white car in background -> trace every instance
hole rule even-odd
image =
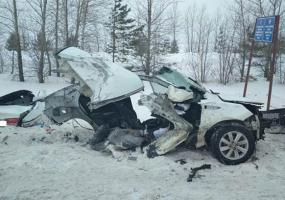
[[[42,118],[44,107],[44,102],[38,101],[34,101],[34,95],[31,91],[25,90],[20,90],[5,95],[0,97],[0,125],[4,126],[9,125],[20,126],[25,127],[37,125],[41,123],[42,122]]]

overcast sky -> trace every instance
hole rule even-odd
[[[232,0],[181,0],[180,7],[180,9],[188,9],[186,8],[190,5],[196,4],[198,6],[206,6],[208,13],[214,15],[217,11],[218,10],[224,10],[225,8]]]

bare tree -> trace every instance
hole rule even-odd
[[[4,65],[5,65],[3,57],[2,49],[0,49],[0,73],[3,73],[4,69]]]
[[[106,35],[107,30],[105,29],[105,25],[108,19],[107,17],[103,18],[104,17],[100,17],[105,14],[109,10],[110,0],[85,0],[85,4],[83,10],[81,26],[81,33],[80,37],[81,39],[81,43],[80,45],[82,49],[92,48],[93,50],[94,51],[99,51],[103,49],[106,45]],[[93,48],[91,46],[92,43],[94,46]]]
[[[16,0],[13,0],[11,6],[11,1],[6,1],[4,6],[3,4],[3,13],[6,13],[7,15],[0,14],[0,18],[5,20],[1,20],[0,23],[15,35],[14,41],[15,43],[15,49],[17,53],[18,69],[19,75],[19,79],[22,83],[24,81],[23,66],[22,55],[21,40],[19,26],[19,22],[18,18],[19,12],[18,14],[17,4]]]
[[[177,12],[178,4],[178,2],[174,2],[171,8],[170,15],[170,17],[169,17],[171,21],[170,21],[172,33],[173,35],[173,40],[176,40],[177,29],[179,28],[179,22],[178,24],[179,18],[179,16]]]
[[[62,19],[63,17],[64,31],[63,29],[65,40],[65,46],[76,46],[85,49],[87,40],[92,41],[93,44],[95,39],[86,38],[92,36],[97,35],[98,38],[98,33],[103,30],[97,30],[99,23],[103,24],[107,22],[107,18],[102,18],[103,13],[108,8],[107,4],[111,1],[109,0],[63,0],[63,14]],[[92,26],[93,33],[89,32]]]
[[[186,13],[185,22],[186,31],[187,45],[188,43],[186,50],[190,56],[187,56],[188,60],[188,65],[192,68],[195,78],[202,82],[205,82],[207,78],[207,75],[211,67],[211,64],[208,58],[208,56],[210,49],[213,29],[211,25],[211,21],[208,17],[205,6],[198,9],[192,10],[192,6],[187,9],[187,15]]]
[[[249,43],[249,37],[248,37],[251,33],[249,32],[253,30],[249,28],[252,26],[252,25],[249,14],[250,12],[250,6],[247,1],[243,0],[236,0],[234,1],[236,6],[233,10],[234,12],[233,16],[239,16],[237,20],[237,24],[239,33],[239,42],[240,62],[239,69],[240,73],[240,81],[242,82],[244,79],[246,62],[250,44]]]
[[[19,80],[22,82],[24,82],[23,65],[22,60],[22,55],[21,44],[19,31],[18,18],[18,14],[16,0],[13,0],[14,16],[14,23],[16,36],[17,52],[18,63],[19,75]]]
[[[202,7],[199,14],[198,21],[197,35],[198,43],[197,50],[199,57],[200,63],[199,61],[200,67],[200,80],[201,82],[205,82],[206,80],[206,73],[210,65],[207,61],[208,61],[209,44],[212,31],[211,22],[209,18],[207,16],[206,9]]]
[[[44,70],[45,58],[45,54],[47,51],[47,47],[46,42],[47,44],[46,37],[46,22],[47,12],[46,14],[47,8],[47,0],[39,0],[29,1],[31,0],[27,1],[27,2],[39,18],[38,22],[40,25],[40,31],[38,35],[37,47],[39,51],[40,56],[39,54],[38,73],[38,77],[39,83],[43,83],[44,81]]]
[[[41,31],[40,36],[42,43],[40,47],[40,57],[38,73],[38,78],[40,83],[43,83],[44,81],[44,77],[43,73],[44,67],[44,55],[47,49],[46,44],[46,16],[47,0],[40,0],[41,16],[42,22],[41,27]]]
[[[219,28],[219,34],[217,40],[217,51],[219,54],[219,75],[220,83],[225,84],[227,84],[230,80],[231,75],[233,75],[234,66],[235,66],[237,60],[236,49],[237,49],[235,39],[237,27],[236,19],[233,24],[234,25],[230,26],[229,22],[225,22],[220,25]]]
[[[170,21],[166,15],[167,11],[174,1],[172,0],[147,0],[141,1],[137,0],[137,14],[138,22],[140,22],[139,26],[142,25],[146,27],[146,31],[145,31],[144,35],[146,39],[146,49],[145,54],[142,58],[143,67],[146,74],[150,74],[154,69],[157,63],[157,58],[156,60],[157,53],[156,49],[155,44],[157,44],[157,37],[161,37],[162,33],[165,28],[166,22]]]
[[[265,15],[264,4],[265,0],[247,0],[251,3],[251,7],[255,8],[256,9],[251,9],[251,11],[250,12],[256,17],[264,16]]]
[[[85,37],[86,37],[85,33],[88,19],[89,9],[90,11],[89,6],[92,5],[91,2],[92,4],[91,0],[86,0],[85,2],[84,0],[83,8],[82,21],[81,36],[81,46],[84,50],[85,44]]]
[[[77,1],[76,19],[75,27],[74,42],[73,46],[78,46],[79,44],[79,34],[80,28],[82,23],[85,22],[84,27],[86,24],[86,20],[88,9],[89,0],[79,0],[81,1]]]
[[[176,39],[177,32],[180,26],[179,20],[178,9],[178,3],[177,1],[172,4],[169,14],[170,24],[170,32],[172,32],[172,37],[170,53],[178,53],[179,51],[177,41],[177,37]]]
[[[152,21],[153,3],[154,0],[147,0],[147,44],[146,61],[146,74],[149,75],[151,71],[151,63],[150,65],[151,59],[151,49],[152,31]]]
[[[59,0],[56,0],[56,6],[55,21],[55,49],[56,53],[58,51],[59,41],[58,31],[59,25]],[[56,58],[56,63],[57,77],[60,77],[59,68],[59,63],[57,59]]]
[[[69,44],[69,29],[68,25],[69,27],[68,18],[68,0],[63,0],[64,10],[64,20],[65,36],[65,45],[68,46]]]
[[[78,46],[89,51],[103,50],[106,47],[107,35],[103,25],[108,20],[102,16],[105,11],[109,9],[108,4],[111,0],[53,0],[55,1],[33,0],[19,1],[15,0],[15,1],[20,9],[17,10],[17,17],[19,29],[19,38],[22,49],[22,52],[25,51],[31,56],[35,64],[38,71],[38,77],[43,70],[43,77],[47,75],[51,75],[52,68],[59,68],[57,61],[51,56],[51,50],[57,51],[60,47],[72,44],[76,41],[76,46]],[[0,1],[0,14],[1,34],[3,28],[5,28],[1,43],[7,39],[8,32],[13,33],[15,32],[14,18],[14,6],[12,0]],[[29,48],[24,50],[23,39],[29,42]],[[24,30],[27,37],[26,40],[23,35]],[[42,70],[41,68],[42,64],[47,64]],[[30,66],[27,70],[33,69]],[[45,50],[42,55],[41,50]],[[17,66],[17,63],[15,59],[15,66]],[[24,6],[24,3],[29,6]],[[58,77],[61,74],[57,73]],[[15,52],[15,58],[17,54]],[[19,76],[22,70],[20,70]]]
[[[189,6],[187,9],[185,16],[185,28],[186,40],[187,46],[186,51],[189,52],[193,52],[194,50],[194,29],[195,29],[194,27],[196,19],[196,10],[197,8],[195,3],[194,2],[193,6]]]

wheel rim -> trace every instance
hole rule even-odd
[[[219,143],[219,147],[220,151],[225,158],[232,160],[236,160],[240,159],[246,155],[249,149],[249,143],[247,138],[243,133],[235,131],[231,131],[226,133],[221,137],[221,139]]]

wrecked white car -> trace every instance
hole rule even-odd
[[[0,97],[0,120],[2,124],[2,126],[11,125],[15,125],[19,126],[26,127],[37,125],[41,122],[42,122],[42,117],[45,104],[44,102],[40,102],[40,100],[35,100],[35,96],[31,91],[25,90],[20,90],[13,92]]]
[[[260,104],[244,102],[224,100],[216,94],[208,92],[197,82],[171,69],[165,67],[153,76],[139,76],[132,72],[113,63],[108,63],[74,47],[69,47],[56,54],[60,64],[60,70],[74,80],[74,84],[56,92],[46,97],[44,113],[55,123],[60,124],[74,118],[80,118],[91,124],[95,131],[94,139],[90,142],[96,150],[96,144],[103,144],[106,139],[110,142],[125,149],[146,145],[146,151],[149,158],[164,154],[175,149],[179,145],[192,148],[208,147],[218,160],[226,164],[238,164],[244,162],[250,158],[254,151],[257,140],[262,139],[264,134],[264,129],[261,125],[261,115],[259,111]],[[138,104],[146,106],[150,109],[154,118],[140,123],[132,106],[130,96],[143,90],[144,86],[142,81],[150,82],[154,94],[142,96]]]

